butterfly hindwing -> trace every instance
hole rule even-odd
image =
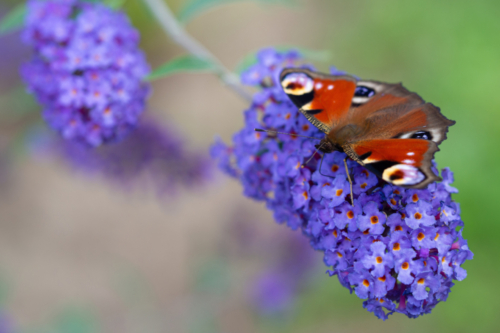
[[[433,181],[440,180],[434,173],[431,168],[433,156],[438,149],[436,143],[430,140],[418,139],[387,139],[385,140],[374,140],[357,142],[349,146],[356,154],[365,167],[382,179],[397,186],[416,188],[423,188]]]
[[[329,133],[349,111],[356,87],[356,80],[348,76],[336,76],[317,73],[306,69],[286,69],[282,71],[280,78],[282,87],[292,101],[307,118],[310,122],[324,132]]]

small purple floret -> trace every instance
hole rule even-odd
[[[233,144],[227,147],[219,141],[213,146],[212,155],[217,159],[222,170],[241,181],[246,195],[257,200],[265,201],[278,223],[286,224],[293,229],[300,229],[315,249],[324,252],[324,262],[329,268],[330,276],[337,275],[340,283],[365,301],[362,306],[384,321],[390,313],[399,312],[413,318],[430,312],[436,304],[447,299],[454,280],[463,280],[467,275],[461,265],[473,256],[462,236],[463,223],[461,219],[459,205],[450,198],[458,190],[451,186],[453,175],[447,168],[442,171],[443,182],[430,184],[427,189],[415,190],[394,186],[382,181],[352,160],[346,161],[353,180],[354,199],[351,197],[343,161],[346,155],[339,152],[325,154],[320,174],[320,156],[311,148],[325,136],[304,118],[282,90],[279,83],[279,74],[284,67],[297,67],[298,53],[279,53],[271,49],[264,49],[258,56],[259,61],[242,75],[242,82],[261,87],[245,115],[245,127],[233,136]],[[254,132],[254,127],[311,136],[318,140],[279,134]]]

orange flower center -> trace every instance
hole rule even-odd
[[[382,282],[385,282],[386,281],[386,277],[384,276],[380,277],[377,279]]]
[[[363,285],[366,287],[369,287],[370,284],[368,280],[364,279],[363,281]]]
[[[390,201],[392,205],[396,205],[397,203],[395,199],[393,198],[392,197]]]
[[[373,216],[370,218],[371,224],[376,224],[380,221],[379,220],[377,216]]]
[[[408,262],[404,262],[401,267],[402,269],[407,270],[409,267],[409,263]]]
[[[342,189],[338,189],[336,192],[336,196],[341,196],[343,192],[343,190]]]
[[[419,199],[418,195],[415,193],[414,195],[413,193],[412,200],[413,202],[417,202]]]
[[[420,278],[417,282],[419,285],[420,283],[420,285],[425,283],[425,279],[424,278]]]
[[[338,171],[339,167],[338,165],[334,164],[331,168],[332,172],[334,172]]]
[[[399,251],[400,249],[400,244],[398,243],[394,243],[393,246],[393,250],[395,251]]]
[[[337,230],[334,230],[333,233],[333,234],[336,238],[338,235]]]
[[[354,214],[350,209],[346,214],[349,219],[353,219],[354,218]]]
[[[399,225],[395,227],[395,231],[402,231],[403,230],[402,226],[399,226]]]
[[[425,237],[425,235],[421,232],[419,233],[418,233],[417,237],[418,241],[422,241]]]
[[[417,211],[414,215],[414,218],[418,220],[422,218],[422,215],[418,212]]]
[[[376,257],[376,261],[379,265],[380,264],[384,261],[383,260],[381,256],[377,256],[379,257]]]
[[[367,184],[368,183],[364,183],[359,186],[363,189],[365,189],[367,185]]]

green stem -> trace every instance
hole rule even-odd
[[[176,18],[166,3],[162,0],[143,0],[148,6],[153,14],[161,25],[164,31],[178,44],[185,49],[191,54],[202,60],[208,61],[214,65],[214,71],[225,84],[239,95],[248,101],[252,100],[251,95],[246,92],[241,85],[237,76],[223,65],[218,58],[217,58],[200,43],[185,31]]]

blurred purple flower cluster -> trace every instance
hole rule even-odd
[[[160,195],[167,194],[173,194],[180,187],[189,187],[201,184],[211,176],[213,168],[210,160],[205,154],[186,152],[183,141],[171,128],[158,125],[157,121],[147,118],[140,121],[135,131],[122,141],[116,144],[89,149],[86,145],[76,142],[59,139],[50,142],[46,145],[42,145],[42,150],[61,157],[74,168],[88,174],[100,176],[107,181],[126,188],[136,188],[140,186],[152,186]]]
[[[245,127],[233,136],[233,145],[227,146],[219,140],[212,147],[211,153],[218,161],[220,168],[242,182],[245,195],[255,199],[265,201],[278,223],[285,223],[292,229],[301,228],[316,250],[324,251],[324,261],[331,276],[337,275],[340,283],[365,301],[362,305],[384,321],[390,313],[399,312],[413,318],[431,311],[438,302],[446,300],[454,281],[466,278],[466,271],[460,266],[473,255],[462,236],[462,226],[459,205],[451,199],[451,194],[459,191],[451,186],[453,175],[447,168],[442,171],[443,182],[430,184],[425,190],[411,190],[393,186],[382,181],[352,160],[348,160],[348,167],[353,178],[354,206],[351,205],[349,186],[343,162],[345,154],[337,152],[325,155],[322,172],[330,177],[319,174],[319,156],[315,155],[305,166],[301,167],[314,153],[314,146],[324,135],[301,115],[282,90],[279,83],[279,74],[284,67],[295,67],[300,57],[296,52],[279,53],[272,49],[264,49],[257,55],[258,63],[242,74],[242,82],[263,88],[254,95],[252,106],[245,112]],[[254,132],[255,127],[315,137],[319,140],[288,135]]]
[[[297,233],[289,231],[288,233],[282,233],[279,235],[273,234],[271,239],[267,242],[267,246],[262,246],[262,238],[257,242],[259,249],[260,258],[266,257],[266,266],[256,277],[251,289],[251,298],[253,303],[260,314],[270,316],[283,315],[292,310],[301,291],[305,289],[315,275],[313,274],[314,268],[317,268],[316,254],[310,247],[306,239]]]
[[[142,52],[138,48],[139,34],[131,25],[125,14],[114,11],[101,4],[72,0],[51,0],[47,1],[31,0],[28,4],[28,9],[23,36],[24,41],[34,49],[34,55],[31,61],[22,67],[22,74],[30,90],[44,107],[43,115],[48,124],[65,138],[85,143],[91,146],[98,146],[105,143],[118,141],[127,135],[136,124],[145,104],[149,91],[149,85],[142,81],[149,72],[149,67]]]

